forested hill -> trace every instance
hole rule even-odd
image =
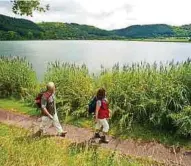
[[[166,37],[191,37],[191,23],[190,25],[178,26],[172,26],[164,24],[154,24],[152,25],[134,25],[123,29],[113,30],[112,32],[116,34],[116,35],[123,36],[131,38],[149,38]]]
[[[17,40],[46,39],[44,40],[53,39],[119,39],[123,37],[117,36],[112,32],[100,29],[93,26],[75,24],[75,23],[68,24],[68,23],[46,22],[41,23],[37,24],[28,20],[14,18],[2,15],[0,15],[0,40]]]
[[[23,19],[19,19],[6,16],[0,14],[0,40],[6,40],[21,39],[23,38],[28,39],[37,38],[39,37],[42,30],[39,26],[31,21]]]
[[[42,23],[38,24],[43,30],[44,31],[43,33],[44,39],[112,39],[123,38],[118,36],[117,36],[112,32],[100,29],[93,26],[84,25],[80,25],[75,23],[68,24],[68,23],[47,22]]]
[[[74,23],[68,24],[70,23],[48,22],[43,22],[37,24],[31,21],[24,19],[19,19],[6,16],[0,14],[0,40],[26,40],[41,39],[45,40],[52,39],[68,39],[66,40],[75,39],[91,39],[89,40],[96,39],[136,39],[145,38],[143,39],[152,38],[175,37],[191,37],[191,25],[176,26],[172,26],[163,24],[145,25],[135,25],[125,28],[111,31],[100,29],[96,27],[87,25],[81,25]]]
[[[115,30],[113,32],[120,36],[123,36],[135,38],[146,38],[162,36],[163,37],[170,36],[174,36],[175,34],[172,27],[168,25],[162,24],[158,24],[154,25],[136,25],[128,27],[123,29]]]

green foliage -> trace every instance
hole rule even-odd
[[[22,39],[20,35],[16,32],[12,31],[6,31],[8,32],[3,31],[0,31],[0,40],[21,40]]]
[[[123,36],[133,38],[143,38],[166,37],[174,36],[173,30],[171,26],[163,24],[156,24],[151,25],[134,25],[123,29],[115,30],[113,32],[120,36]]]
[[[107,70],[102,68],[100,76],[92,77],[89,73],[86,65],[78,66],[74,64],[56,62],[49,64],[44,81],[46,82],[51,81],[55,82],[57,91],[57,105],[59,109],[59,113],[63,119],[69,115],[75,118],[83,117],[87,117],[87,112],[86,108],[90,99],[98,88],[105,87],[107,91],[107,96],[110,102],[110,106],[113,110],[112,113],[111,124],[117,126],[119,131],[130,130],[134,124],[147,125],[155,128],[184,136],[190,136],[190,116],[188,113],[190,109],[191,99],[191,62],[189,58],[187,61],[180,63],[176,63],[172,62],[158,65],[155,62],[153,65],[146,63],[140,63],[129,65],[125,65],[121,69],[118,64],[113,67],[112,70]],[[11,96],[22,97],[33,104],[35,95],[38,93],[41,85],[37,85],[36,76],[30,65],[24,59],[14,58],[9,58],[1,57],[0,62],[0,96],[2,97]]]
[[[173,26],[162,24],[155,24],[151,25],[135,25],[122,29],[115,30],[111,31],[113,32],[117,35],[126,37],[131,38],[153,38],[176,37],[187,37],[191,36],[191,26],[189,25],[177,26]]]
[[[50,22],[48,23],[42,23],[38,24],[44,31],[45,32],[44,35],[45,39],[107,39],[115,37],[115,35],[108,31],[96,28],[96,27],[86,25],[82,25],[71,23],[73,24],[63,23]]]
[[[77,38],[82,39],[88,36],[89,35],[85,32],[78,30],[80,29],[75,28],[69,24],[61,23],[40,23],[39,25],[45,32],[44,36],[45,36],[46,39],[73,39]]]
[[[93,88],[92,85],[92,80],[88,73],[88,70],[85,65],[79,66],[74,65],[76,64],[70,64],[66,63],[60,64],[59,62],[55,62],[55,63],[50,64],[47,72],[45,78],[45,82],[51,81],[55,82],[57,91],[57,94],[58,104],[62,113],[62,114],[67,115],[71,114],[75,116],[78,116],[87,114],[85,108],[87,104],[87,102],[91,96]]]
[[[124,129],[123,132],[119,131],[118,127],[116,124],[112,123],[109,121],[111,130],[109,132],[112,136],[121,138],[122,139],[130,139],[137,140],[145,142],[154,140],[168,146],[177,145],[178,145],[185,148],[186,149],[191,149],[191,141],[189,138],[185,137],[184,138],[179,134],[166,131],[153,130],[153,128],[147,125],[139,124],[134,124],[132,125],[130,130],[125,131]],[[31,107],[27,102],[8,98],[6,99],[0,99],[0,109],[9,110],[20,113],[22,113],[34,116],[35,115],[39,115],[39,113],[36,109],[36,108]],[[68,116],[67,117],[64,121],[65,124],[68,124],[82,128],[88,128],[93,130],[95,122],[94,123],[93,117],[76,117],[72,115]]]
[[[84,40],[92,40],[96,39],[103,40],[109,39],[110,40],[120,40],[129,39],[133,40],[134,39],[138,40],[149,39],[167,39],[167,41],[172,41],[170,40],[176,41],[176,37],[181,41],[188,41],[191,36],[191,30],[190,25],[179,26],[172,26],[163,24],[145,25],[139,26],[141,25],[136,25],[132,26],[122,29],[114,30],[110,31],[97,28],[93,26],[85,25],[81,25],[74,23],[68,24],[70,23],[48,22],[44,22],[36,24],[28,20],[8,17],[9,16],[0,15],[0,40],[21,40],[25,39],[30,40],[37,39],[41,39],[45,40],[52,39],[73,40],[71,39]],[[18,3],[33,3],[33,1],[21,1]]]
[[[74,39],[122,39],[122,37],[116,36],[116,35],[109,31],[103,30],[92,26],[75,24],[61,23],[54,22],[54,23],[48,22],[50,23],[42,23],[36,24],[28,20],[23,19],[19,19],[8,17],[9,16],[0,15],[0,40],[16,40],[29,39],[27,40],[36,39],[65,39],[67,40]],[[14,34],[10,34],[9,30],[10,31],[15,34],[13,35]],[[31,3],[28,0],[27,3]]]
[[[115,152],[112,153],[109,151],[104,150],[97,147],[92,147],[88,145],[84,144],[78,144],[72,143],[65,139],[59,139],[47,137],[36,138],[32,138],[31,133],[17,128],[11,127],[5,126],[7,125],[0,124],[0,140],[1,144],[0,149],[0,165],[4,165],[9,166],[14,165],[24,166],[29,165],[42,166],[50,166],[54,165],[56,166],[60,165],[77,166],[85,166],[83,165],[92,166],[112,166],[110,165],[117,166],[141,166],[164,165],[159,163],[158,163],[149,159],[136,159],[130,156],[125,156]]]
[[[108,71],[101,75],[98,81],[98,87],[104,86],[107,90],[108,97],[110,101],[110,105],[113,109],[112,123],[117,123],[122,131],[131,127],[132,124],[136,123],[145,124],[149,124],[154,127],[169,131],[176,131],[177,129],[174,123],[169,115],[173,113],[177,114],[182,111],[184,107],[190,105],[191,101],[190,95],[191,95],[190,77],[191,65],[190,60],[179,64],[175,64],[172,62],[168,64],[158,66],[155,64],[152,65],[144,63],[138,64],[132,64],[132,66],[123,66],[123,70],[121,72],[118,66],[115,66],[112,71]]]
[[[187,33],[190,38],[191,36],[191,24],[187,24],[189,25],[185,25],[181,26]]]
[[[92,37],[95,36],[99,36],[101,37],[106,36],[110,36],[114,35],[113,33],[108,31],[99,29],[93,26],[84,25],[80,25],[75,23],[72,23],[71,26],[73,26],[75,28],[88,33],[88,35],[92,35]]]
[[[177,125],[177,133],[181,135],[187,136],[191,136],[191,106],[186,106],[185,108],[178,113],[176,114],[174,113],[170,115],[173,120],[173,122],[175,125],[176,127]]]
[[[81,107],[89,102],[88,100],[94,90],[100,87],[106,87],[108,96],[113,112],[111,122],[117,125],[122,131],[131,129],[132,124],[137,123],[144,124],[148,124],[154,127],[173,132],[177,132],[177,128],[170,114],[179,114],[186,106],[190,105],[191,93],[190,88],[191,90],[191,64],[189,59],[185,62],[176,64],[172,62],[158,65],[155,63],[152,65],[146,63],[134,64],[131,66],[124,65],[121,72],[119,65],[115,65],[111,71],[106,70],[103,68],[100,76],[96,78],[92,81],[89,75],[85,75],[89,72],[81,73],[81,69],[73,65],[65,64],[61,65],[57,63],[52,66],[48,71],[46,75],[50,77],[45,81],[52,80],[58,84],[58,88],[57,89],[59,98],[62,102],[66,111],[69,114],[73,113],[72,115],[84,116],[85,108]],[[88,80],[84,81],[84,76]]]
[[[177,37],[188,37],[189,35],[189,31],[182,27],[173,27],[173,30]]]
[[[14,57],[5,57],[1,56],[0,59],[0,97],[8,97],[12,96],[17,97],[26,97],[27,94],[30,94],[30,91],[34,90],[35,87],[37,83],[36,74],[33,70],[31,64],[28,63],[24,58]]]
[[[31,39],[31,34],[29,37],[28,34],[31,33],[34,35],[34,38],[38,39],[42,30],[39,26],[31,21],[23,19],[18,19],[6,16],[0,14],[0,40],[16,40],[27,39]]]
[[[27,0],[14,0],[10,2],[14,3],[13,4],[12,9],[13,13],[21,15],[32,16],[32,15],[34,11],[45,12],[48,10],[49,10],[49,5],[47,5],[44,7],[41,6],[40,1],[41,0],[29,0],[31,1]]]
[[[39,114],[39,113],[36,108],[30,106],[32,105],[28,103],[28,102],[12,98],[2,98],[4,99],[0,99],[0,109],[9,110],[15,112],[21,113],[33,116],[37,115],[36,116],[40,115]],[[34,101],[34,98],[33,99]],[[32,102],[32,99],[31,100]]]

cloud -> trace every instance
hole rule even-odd
[[[71,14],[72,12],[72,14],[79,13],[83,12],[84,10],[83,6],[78,2],[74,0],[61,0],[63,1],[58,0],[54,0],[54,3],[51,2],[53,1],[48,0],[50,1],[44,1],[43,4],[50,4],[50,12],[59,12]]]
[[[23,16],[22,18],[24,18],[37,22],[47,21],[56,22],[66,22],[70,23],[73,22],[81,24],[87,24],[96,26],[100,28],[107,29],[112,29],[122,25],[116,21],[116,17],[124,18],[124,24],[128,18],[127,16],[132,10],[132,6],[129,4],[125,3],[125,1],[122,3],[111,2],[108,0],[103,1],[99,0],[96,1],[94,0],[92,2],[85,0],[53,0],[55,1],[49,0],[41,0],[42,4],[42,5],[49,4],[50,4],[50,9],[49,11],[45,13],[41,13],[35,12],[33,16],[34,17],[27,17]],[[11,5],[10,1],[0,1],[0,13],[7,15],[16,17],[20,17],[13,14],[11,10]]]
[[[172,1],[162,0],[146,0],[142,1],[138,0],[53,0],[41,0],[42,5],[49,4],[51,10],[45,13],[41,13],[35,12],[33,17],[21,17],[37,22],[47,21],[56,22],[66,22],[70,23],[73,22],[81,24],[87,24],[96,26],[100,28],[107,29],[116,29],[125,27],[136,24],[142,24],[163,23],[177,25],[186,24],[191,23],[189,16],[191,12],[190,8],[191,4],[190,0],[176,0]],[[15,16],[11,10],[11,5],[10,0],[0,0],[0,13],[11,16]],[[15,17],[20,17],[19,15]]]
[[[11,5],[10,1],[6,0],[8,1],[4,0],[3,1],[1,0],[0,1],[0,7],[10,8],[11,6]]]
[[[12,7],[11,4],[11,2],[9,1],[4,1],[0,0],[0,14],[10,14],[8,15],[12,14],[10,11]]]

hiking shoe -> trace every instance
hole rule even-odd
[[[106,139],[106,136],[101,136],[100,143],[107,143],[105,144],[109,143],[109,140]]]
[[[99,133],[95,133],[94,138],[101,138],[101,137]]]
[[[58,135],[61,137],[65,137],[67,133],[67,131],[64,131]]]
[[[33,137],[38,137],[42,136],[43,132],[42,130],[38,130],[37,132],[33,134]]]

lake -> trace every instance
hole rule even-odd
[[[102,65],[107,68],[111,68],[114,64],[118,63],[122,65],[128,63],[144,61],[151,63],[155,61],[158,62],[162,61],[163,62],[170,61],[174,59],[174,61],[181,61],[185,60],[191,56],[191,44],[187,43],[174,43],[152,42],[145,42],[123,41],[62,41],[60,40],[54,41],[48,40],[50,41],[0,41],[0,55],[10,56],[8,55],[26,57],[33,65],[34,68],[37,72],[38,78],[42,78],[47,66],[48,62],[52,62],[56,60],[63,62],[69,62],[79,64],[85,63],[88,67],[91,72],[96,72],[100,70],[100,66]]]

